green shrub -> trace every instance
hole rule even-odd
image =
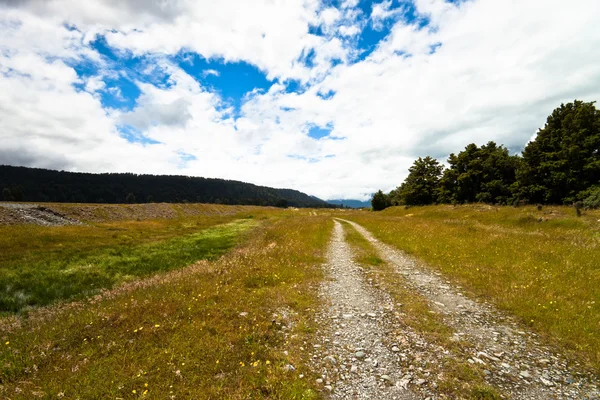
[[[591,188],[586,191],[587,197],[584,198],[583,204],[585,208],[593,209],[600,208],[600,186],[596,186]]]

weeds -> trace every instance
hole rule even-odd
[[[499,393],[493,388],[485,383],[484,375],[481,369],[466,362],[472,351],[465,342],[453,340],[453,329],[444,324],[442,317],[438,314],[432,313],[426,299],[409,286],[402,276],[396,272],[394,268],[378,257],[376,251],[369,242],[365,239],[349,224],[345,222],[346,239],[351,245],[356,255],[355,260],[370,272],[369,276],[387,292],[391,295],[396,303],[402,304],[402,319],[398,321],[405,327],[412,329],[431,343],[450,351],[452,355],[441,359],[439,364],[430,366],[438,376],[442,377],[438,383],[438,391],[449,398],[474,400],[481,399],[501,399]]]
[[[309,354],[300,349],[314,330],[314,311],[317,307],[318,283],[322,277],[320,267],[331,227],[330,219],[314,217],[268,219],[239,245],[217,260],[199,262],[192,266],[155,275],[151,278],[128,283],[77,304],[33,311],[27,319],[11,317],[0,330],[2,345],[0,349],[0,396],[15,399],[30,399],[35,397],[100,399],[105,398],[139,399],[144,398],[245,399],[250,398],[311,399],[319,397],[309,371],[305,367]],[[286,365],[295,365],[293,372]]]
[[[346,216],[364,226],[379,239],[421,259],[466,289],[518,317],[522,324],[532,328],[549,340],[560,345],[576,359],[589,364],[596,370],[600,370],[600,275],[597,270],[600,263],[600,211],[590,211],[577,218],[569,207],[548,207],[538,212],[534,206],[518,208],[473,205],[454,208],[450,206],[414,207],[408,211],[397,207],[378,213],[354,213]]]
[[[215,225],[233,218],[209,218],[202,221],[121,222],[94,226],[56,227],[20,226],[0,228],[6,234],[1,239],[4,251],[0,258],[0,311],[15,312],[34,306],[43,306],[59,300],[65,300],[92,295],[99,291],[130,280],[157,272],[183,267],[201,259],[213,259],[222,254],[234,245],[238,236],[245,230],[257,224],[249,220],[240,220],[226,224]]]

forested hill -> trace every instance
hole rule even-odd
[[[0,186],[3,201],[67,202],[90,203],[135,203],[158,202],[194,202],[228,204],[275,206],[314,207],[334,207],[326,202],[296,190],[270,188],[237,181],[180,176],[140,175],[128,173],[109,173],[101,174],[79,173],[33,168],[0,165]]]

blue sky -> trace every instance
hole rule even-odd
[[[600,16],[600,2],[588,0],[567,4],[559,0],[392,0],[382,1],[348,0],[224,1],[208,4],[175,0],[164,2],[94,0],[0,1],[0,163],[79,171],[179,174],[241,180],[264,185],[295,188],[323,198],[366,198],[378,189],[386,191],[399,186],[415,158],[431,155],[443,162],[449,153],[456,152],[473,142],[481,145],[492,139],[518,152],[543,124],[547,115],[562,102],[600,100],[600,31],[594,28]]]

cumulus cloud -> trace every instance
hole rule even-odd
[[[401,183],[415,157],[430,155],[442,159],[471,142],[482,144],[492,139],[518,152],[556,106],[574,99],[600,100],[600,35],[595,23],[600,17],[600,3],[594,0],[567,3],[557,0],[471,0],[456,2],[441,0],[412,0],[416,21],[406,14],[407,0],[375,2],[366,16],[356,0],[345,0],[333,8],[315,0],[290,0],[285,2],[226,0],[216,3],[207,1],[75,0],[0,1],[0,163],[96,172],[115,171],[185,174],[243,180],[278,187],[292,187],[325,198],[365,198],[378,189],[390,190]],[[241,98],[238,110],[173,62],[171,57],[183,51],[224,62],[243,61],[260,69],[274,83],[266,91],[256,90]],[[134,105],[127,109],[107,105],[101,96],[128,97],[118,86],[109,86],[109,79],[126,76],[140,92]],[[141,71],[132,71],[100,54],[91,43],[101,34],[121,58],[148,57]],[[361,53],[358,40],[368,23],[386,33],[371,53]],[[95,72],[82,76],[73,66],[83,62],[93,64]],[[309,136],[312,127],[327,127],[330,135],[317,139]],[[199,72],[199,76],[223,79],[213,67]],[[297,91],[289,88],[290,79],[300,82]],[[128,139],[129,128],[135,130],[136,140]]]

